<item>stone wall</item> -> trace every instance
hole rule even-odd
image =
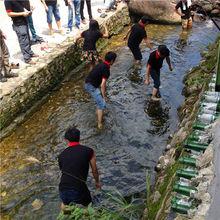
[[[27,66],[26,69],[22,69],[19,75],[25,76],[22,81],[18,83],[14,89],[10,91],[10,93],[6,94],[1,97],[0,108],[0,121],[1,139],[5,134],[5,128],[9,126],[12,122],[19,121],[15,120],[18,116],[26,114],[32,106],[36,104],[36,102],[46,96],[51,90],[53,88],[58,85],[67,74],[81,63],[80,58],[80,53],[79,48],[75,48],[72,42],[75,40],[71,37],[68,38],[59,45],[56,46],[51,52],[47,54],[42,58],[39,59],[36,66]],[[118,34],[122,30],[124,26],[129,24],[130,20],[128,11],[127,7],[122,7],[114,13],[106,18],[105,20],[100,22],[100,24],[105,23],[109,31],[110,36]],[[107,44],[108,40],[100,40],[98,48],[100,50]]]

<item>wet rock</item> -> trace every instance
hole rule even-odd
[[[33,210],[38,210],[43,206],[43,202],[39,199],[35,199],[32,203],[31,206],[32,204]]]
[[[144,0],[130,0],[128,6],[130,11],[135,13],[136,14],[144,15],[148,17],[150,19],[158,22],[159,23],[180,23],[181,21],[180,16],[177,14],[176,14],[174,10],[175,6],[170,0],[165,1],[161,1],[149,0],[148,1]]]
[[[166,149],[167,151],[171,149],[171,145],[169,143],[166,147]]]
[[[211,4],[205,4],[204,6],[203,4],[203,8],[207,13],[208,11],[208,13],[212,11],[213,7],[213,5]]]
[[[153,203],[155,203],[160,199],[161,195],[159,192],[160,191],[156,191],[153,196]]]
[[[213,148],[210,144],[209,146],[204,153],[205,154],[203,154],[197,158],[196,165],[198,167],[202,168],[206,167],[210,164],[213,159]]]
[[[211,15],[215,17],[220,17],[220,9],[214,9],[211,11]]]

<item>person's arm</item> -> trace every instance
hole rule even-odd
[[[105,24],[104,26],[105,31],[104,34],[103,33],[102,38],[108,38],[109,37],[109,33],[107,28]]]
[[[106,78],[102,78],[101,89],[101,93],[104,99],[106,100],[106,83],[107,79]]]
[[[150,70],[151,66],[148,64],[147,63],[146,75],[145,84],[148,85],[150,84]]]
[[[131,31],[131,28],[130,28],[127,33],[125,37],[122,39],[127,40],[128,37]]]
[[[48,11],[48,8],[45,2],[45,0],[40,0],[42,3],[46,11]]]
[[[148,48],[152,49],[153,47],[149,38],[147,36],[146,38],[145,36],[144,41],[146,44]]]
[[[179,11],[180,6],[180,2],[176,5],[175,10],[175,12],[182,17],[183,16],[185,15]]]
[[[173,69],[172,65],[171,64],[170,57],[168,55],[166,58],[166,61],[169,67],[169,70],[172,71]]]
[[[99,175],[96,163],[96,156],[94,152],[93,155],[90,161],[90,168],[91,166],[93,176],[95,180],[95,184],[97,189],[101,189],[101,185],[99,177]]]
[[[7,15],[10,17],[17,17],[22,16],[26,17],[30,15],[31,12],[30,11],[27,11],[23,12],[7,12]]]

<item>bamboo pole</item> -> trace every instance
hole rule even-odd
[[[216,74],[217,72],[216,83],[215,90],[216,92],[220,92],[220,39],[219,41],[219,45],[218,50],[217,59]]]

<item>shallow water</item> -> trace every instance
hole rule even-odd
[[[57,156],[65,147],[63,136],[67,127],[74,124],[81,130],[81,143],[93,147],[96,151],[103,189],[112,192],[118,189],[124,196],[144,191],[146,170],[154,176],[154,166],[165,148],[169,135],[177,129],[178,122],[177,109],[185,99],[181,94],[183,86],[182,80],[187,70],[198,64],[201,59],[200,52],[204,50],[208,44],[216,39],[218,32],[210,20],[205,23],[194,25],[193,30],[186,36],[180,35],[181,27],[152,25],[148,26],[148,36],[154,40],[155,47],[160,44],[165,44],[171,49],[171,58],[175,69],[170,73],[165,62],[161,74],[161,87],[162,101],[157,103],[150,102],[150,97],[152,85],[147,87],[143,83],[143,79],[146,69],[146,64],[149,54],[149,49],[143,49],[143,63],[141,71],[132,68],[133,59],[131,53],[121,40],[115,39],[110,47],[117,50],[118,58],[111,71],[111,77],[108,83],[108,109],[105,119],[105,127],[103,131],[98,131],[96,127],[95,106],[89,96],[85,93],[83,88],[85,73],[78,73],[78,77],[73,77],[67,82],[62,83],[61,88],[51,94],[46,103],[39,107],[37,111],[11,135],[3,140],[0,145],[1,169],[1,185],[2,217],[12,216],[12,219],[55,219],[59,211],[58,183],[60,175],[57,163]],[[40,210],[34,211],[31,204],[35,199],[41,199],[44,204]],[[94,185],[91,178],[89,178],[89,187],[94,191]],[[30,157],[37,158],[40,162],[33,162]]]

